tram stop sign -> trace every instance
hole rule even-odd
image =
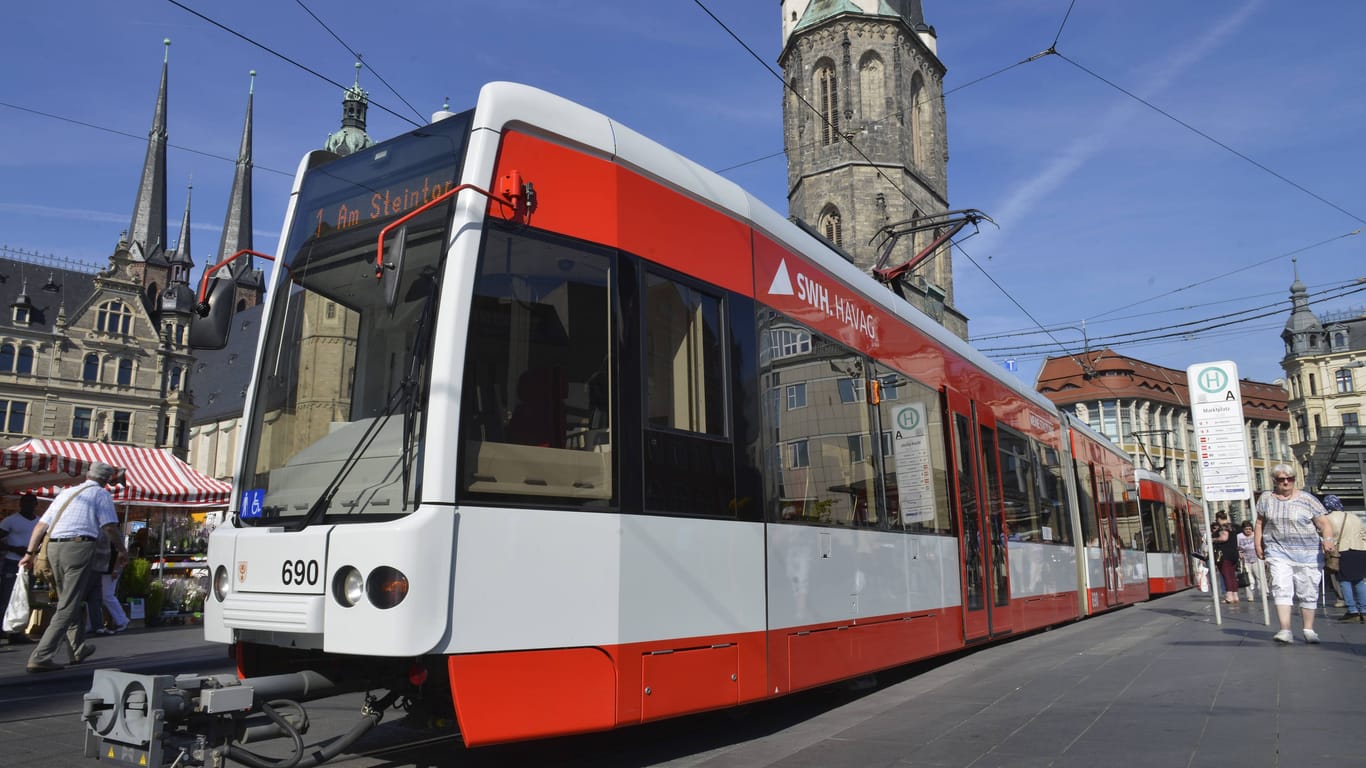
[[[1252,493],[1242,404],[1236,365],[1232,360],[1194,364],[1187,368],[1187,380],[1196,435],[1204,497],[1210,501],[1248,499]]]

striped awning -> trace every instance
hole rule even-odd
[[[124,471],[109,487],[116,503],[143,506],[194,508],[222,508],[227,506],[232,485],[199,472],[167,450],[90,442],[44,440],[33,438],[0,452],[0,485],[6,493],[32,492],[41,497],[50,498],[64,488],[81,481],[92,462],[102,461]]]

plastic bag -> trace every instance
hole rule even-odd
[[[29,622],[30,615],[29,590],[29,578],[25,569],[20,569],[9,602],[3,615],[3,622],[0,626],[6,633],[17,633],[24,632]]]
[[[1209,569],[1204,563],[1200,563],[1197,567],[1197,583],[1201,592],[1208,593],[1210,589],[1209,576]]]

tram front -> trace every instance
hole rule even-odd
[[[423,503],[423,467],[433,459],[423,436],[450,416],[431,392],[448,388],[433,342],[442,321],[441,281],[456,208],[452,191],[459,182],[470,119],[468,112],[342,158],[316,152],[304,161],[268,301],[242,435],[237,514],[209,539],[212,594],[205,607],[205,635],[208,640],[238,644],[240,671],[247,675],[267,673],[313,652],[398,658],[418,656],[437,648],[448,626],[455,522],[450,507]]]

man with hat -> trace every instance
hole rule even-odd
[[[117,469],[103,462],[94,462],[86,474],[87,481],[59,492],[35,526],[26,552],[20,562],[20,568],[30,568],[44,538],[50,532],[48,558],[55,576],[58,602],[54,615],[27,663],[27,671],[33,673],[58,670],[64,667],[54,659],[60,642],[65,639],[72,663],[80,663],[94,653],[94,646],[84,642],[83,606],[89,582],[97,573],[95,560],[101,537],[108,537],[117,554],[117,567],[126,564],[127,556],[111,494],[104,488],[116,477]]]

